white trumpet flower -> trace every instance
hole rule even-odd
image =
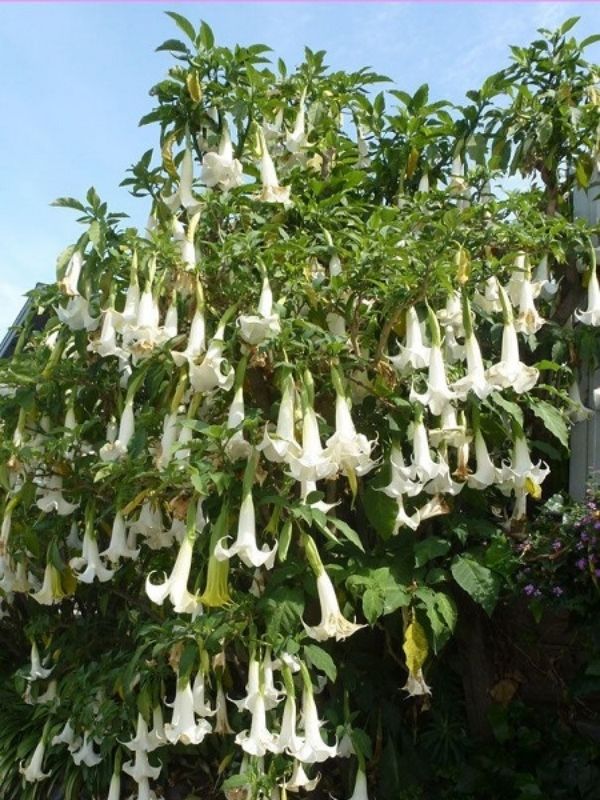
[[[89,301],[80,295],[69,299],[65,307],[60,306],[54,307],[60,321],[67,326],[73,331],[85,330],[89,332],[95,331],[100,323],[100,318],[91,316],[89,310]]]
[[[311,779],[307,776],[302,763],[296,760],[294,763],[292,773],[289,780],[282,784],[282,788],[284,788],[290,792],[298,792],[302,789],[308,792],[313,790],[317,785],[320,779],[320,773],[313,779]]]
[[[198,364],[190,362],[189,366],[190,382],[195,391],[206,393],[219,389],[229,391],[233,385],[235,376],[233,367],[227,365],[227,361],[223,355],[225,323],[221,322],[210,344],[202,362]]]
[[[413,425],[413,453],[411,463],[413,474],[416,477],[423,483],[433,480],[442,470],[440,464],[433,461],[430,451],[428,433],[421,416],[419,416]]]
[[[557,293],[559,286],[558,282],[556,281],[550,276],[548,268],[548,256],[544,255],[540,261],[534,273],[534,279],[535,285],[539,288],[539,292],[544,299],[551,299]]]
[[[407,692],[409,697],[416,696],[431,695],[431,688],[426,683],[423,674],[422,669],[419,669],[415,675],[409,672],[406,684],[403,688]]]
[[[284,384],[274,437],[270,435],[266,426],[262,440],[257,449],[262,452],[269,461],[276,463],[287,462],[290,455],[298,456],[302,450],[295,439],[294,403],[295,391],[293,379],[289,376]]]
[[[180,742],[184,744],[200,744],[203,740],[212,730],[211,724],[204,718],[196,722],[194,711],[194,704],[192,688],[188,677],[186,681],[178,680],[175,698],[172,705],[173,711],[171,722],[164,725],[165,735],[168,741],[173,744]]]
[[[460,337],[464,336],[463,317],[461,297],[459,291],[452,291],[447,298],[445,308],[437,311],[436,315],[441,326],[445,328],[451,326],[455,334]]]
[[[406,321],[406,328],[405,345],[400,345],[400,351],[398,355],[388,357],[394,368],[401,374],[411,369],[421,369],[429,366],[430,360],[430,348],[423,344],[423,337],[417,313],[413,305],[407,310]]]
[[[217,153],[211,152],[205,154],[202,161],[201,180],[209,187],[219,186],[222,190],[226,191],[239,186],[243,184],[242,166],[239,160],[233,157],[233,149],[228,127],[224,124],[219,147]]]
[[[441,350],[439,346],[432,344],[430,357],[427,387],[425,393],[418,393],[412,386],[409,398],[411,402],[418,402],[424,406],[428,406],[431,411],[434,415],[439,416],[446,405],[456,397],[455,392],[451,390],[448,386],[444,362]]]
[[[162,712],[162,708],[160,705],[156,705],[153,709],[153,725],[152,730],[149,731],[147,739],[147,751],[151,752],[166,743],[166,736],[165,732]]]
[[[262,190],[259,199],[264,202],[275,203],[281,203],[286,206],[291,204],[290,195],[290,188],[280,186],[274,164],[268,150],[263,132],[260,129],[259,134],[261,155],[260,170],[262,186]]]
[[[115,356],[122,360],[128,356],[122,347],[117,345],[115,320],[116,316],[115,310],[111,307],[103,312],[102,322],[102,326],[99,338],[92,341],[88,344],[88,351],[96,353],[104,358],[112,356]]]
[[[266,274],[263,279],[262,288],[257,311],[257,315],[240,315],[237,320],[241,337],[248,345],[256,346],[280,333],[281,327],[278,313],[273,313],[273,294]]]
[[[117,563],[121,559],[129,558],[136,559],[139,555],[139,549],[134,549],[129,547],[127,539],[127,528],[125,520],[121,512],[117,511],[113,523],[109,545],[100,555],[113,563]]]
[[[163,197],[163,200],[169,209],[174,212],[181,206],[193,212],[198,209],[199,204],[193,196],[192,192],[193,182],[193,157],[190,147],[186,146],[181,164],[179,179],[179,185],[174,194],[168,197]]]
[[[371,471],[378,463],[371,458],[371,453],[375,444],[375,440],[369,441],[365,435],[357,433],[351,414],[349,403],[342,391],[336,387],[336,410],[335,414],[336,424],[335,433],[327,440],[325,453],[337,467],[337,471],[350,478],[351,474],[361,477]]]
[[[49,777],[51,773],[43,773],[42,768],[45,751],[45,747],[43,735],[37,745],[27,766],[23,768],[23,761],[19,766],[19,771],[24,777],[25,781],[32,783],[41,781]]]
[[[252,719],[250,731],[245,730],[237,734],[235,741],[245,752],[253,756],[262,757],[269,751],[274,753],[276,746],[276,737],[267,729],[265,703],[263,693],[259,690],[255,698],[252,708]]]
[[[519,312],[515,320],[515,329],[519,332],[529,335],[536,333],[546,322],[538,312],[534,302],[534,288],[528,276],[525,276],[520,284],[519,298],[518,302]]]
[[[81,252],[77,250],[73,254],[70,259],[65,270],[64,277],[58,283],[59,289],[65,294],[72,297],[79,296],[78,285],[80,275],[83,265],[83,257]]]
[[[307,142],[307,138],[305,128],[305,110],[304,105],[306,97],[306,90],[303,90],[300,97],[299,101],[297,114],[292,132],[286,134],[285,143],[285,148],[291,153],[297,153],[305,147]]]
[[[503,388],[512,388],[516,393],[521,394],[530,390],[538,380],[539,372],[536,368],[527,366],[520,361],[518,341],[507,296],[502,287],[498,285],[499,293],[503,309],[504,319],[501,353],[501,360],[487,370],[486,376],[488,381],[495,387]]]
[[[576,423],[582,422],[588,420],[593,416],[594,412],[593,410],[585,406],[582,401],[578,379],[575,377],[570,385],[568,394],[571,401],[572,405],[568,413],[569,418],[571,422]]]
[[[126,402],[121,416],[117,438],[112,442],[109,441],[100,448],[99,455],[101,460],[105,462],[111,462],[116,461],[124,457],[127,452],[128,445],[134,434],[135,430],[135,420],[133,406],[133,398],[129,398]]]
[[[88,739],[89,735],[88,732],[84,732],[83,741],[78,749],[72,751],[71,753],[74,763],[78,766],[84,764],[89,767],[95,766],[102,761],[102,757],[94,751],[93,740]]]
[[[217,688],[216,705],[216,712],[214,728],[214,733],[221,735],[233,734],[234,732],[230,725],[227,712],[227,706],[226,697],[221,683],[219,679]]]
[[[333,584],[325,569],[321,567],[322,571],[316,578],[317,588],[321,611],[321,622],[316,626],[312,627],[303,622],[304,627],[309,636],[319,641],[324,641],[330,638],[335,638],[337,642],[347,638],[366,625],[352,623],[342,615]]]
[[[243,458],[249,458],[251,451],[251,445],[244,439],[244,432],[240,428],[244,421],[245,417],[245,412],[243,392],[243,387],[241,384],[236,391],[228,413],[227,429],[234,432],[228,440],[225,446],[225,452],[228,458],[233,461]]]
[[[465,355],[465,346],[456,340],[456,336],[453,326],[449,325],[444,328],[443,347],[443,355],[448,364],[454,364],[464,359]]]
[[[61,578],[60,573],[50,560],[48,560],[45,568],[43,581],[41,589],[30,595],[39,603],[45,605],[52,605],[60,603],[66,594],[62,587]]]
[[[59,744],[65,744],[70,747],[75,742],[75,733],[72,727],[69,719],[68,719],[60,732],[53,737],[51,741],[52,746]]]
[[[495,467],[492,463],[486,443],[480,430],[477,430],[475,434],[475,441],[476,471],[467,477],[467,483],[470,488],[482,490],[492,485],[499,483],[502,477],[502,471]]]
[[[473,301],[480,309],[489,314],[498,312],[502,310],[498,288],[498,283],[495,277],[491,277],[486,280],[485,285],[484,294],[482,295],[478,292],[474,293]]]
[[[297,715],[296,701],[294,695],[288,694],[285,701],[280,732],[275,738],[275,742],[273,748],[273,752],[280,753],[285,753],[295,758],[299,757],[305,745],[305,738],[296,733]]]
[[[176,365],[182,367],[185,363],[192,364],[206,350],[205,331],[205,319],[203,309],[200,307],[196,309],[193,317],[187,344],[185,350],[181,352],[172,350],[171,355]]]
[[[170,576],[161,584],[153,584],[151,580],[152,573],[147,577],[145,587],[146,592],[151,601],[159,605],[163,603],[168,596],[176,613],[194,614],[199,610],[200,604],[196,595],[192,595],[188,590],[187,586],[190,574],[195,534],[187,534],[181,544]]]
[[[364,125],[359,124],[356,129],[357,137],[357,148],[359,157],[356,164],[356,169],[367,169],[370,167],[372,162],[369,153],[369,145],[365,135],[368,135],[368,129],[363,126]]]
[[[136,734],[134,738],[128,741],[123,743],[125,747],[134,752],[138,751],[149,752],[152,750],[151,743],[149,736],[148,726],[142,714],[138,713],[136,730]]]
[[[217,560],[223,561],[237,555],[244,564],[249,567],[258,567],[263,566],[267,569],[271,569],[274,563],[278,542],[274,544],[273,548],[269,549],[266,543],[259,550],[256,539],[255,510],[251,490],[243,497],[240,510],[236,540],[230,548],[224,547],[224,542],[231,537],[226,536],[217,542],[214,553]]]
[[[367,780],[365,772],[359,766],[356,776],[354,788],[353,792],[349,800],[368,800],[367,784]]]
[[[109,792],[106,800],[120,800],[121,796],[121,775],[120,771],[114,770],[109,787]]]
[[[95,536],[86,525],[82,547],[82,556],[70,559],[70,565],[73,570],[78,581],[86,583],[92,583],[96,578],[101,582],[105,582],[111,579],[115,572],[106,568],[103,564],[99,553],[98,544]]]
[[[512,461],[503,461],[503,480],[500,487],[505,494],[513,488],[517,493],[521,490],[535,497],[539,497],[541,493],[540,485],[550,473],[550,469],[546,463],[541,461],[534,465],[531,458],[526,438],[521,435],[517,435],[513,443]]]
[[[600,326],[600,286],[597,274],[595,258],[594,257],[587,289],[587,307],[586,311],[576,310],[574,314],[576,320],[586,325],[595,326]]]
[[[303,705],[302,712],[305,740],[303,747],[297,758],[304,763],[319,763],[337,756],[337,743],[329,746],[323,739],[320,730],[322,723],[319,719],[312,688],[308,686],[309,678],[305,682],[303,693]]]
[[[316,481],[326,478],[331,478],[338,470],[337,464],[333,462],[330,455],[323,447],[321,443],[317,418],[313,407],[308,404],[304,411],[303,419],[302,448],[299,455],[288,452],[287,462],[289,466],[292,477],[299,481]]]
[[[45,479],[35,479],[38,484],[36,506],[45,513],[50,513],[54,511],[60,516],[67,516],[73,513],[77,509],[78,505],[67,502],[64,498],[62,492],[63,481],[61,476],[57,475],[53,475]]]
[[[205,677],[203,671],[199,670],[196,675],[192,687],[193,705],[193,709],[196,714],[201,717],[213,717],[216,713],[216,709],[212,709],[209,702],[206,701],[205,696],[206,687],[205,684]]]
[[[176,412],[165,414],[163,422],[163,433],[162,433],[158,456],[156,460],[156,465],[159,470],[165,469],[171,461],[172,455],[172,450],[177,440],[179,418]]]
[[[42,667],[42,666],[37,645],[34,640],[32,644],[30,662],[31,660],[30,672],[28,676],[26,676],[26,680],[32,682],[36,680],[46,679],[52,672],[55,667],[47,668]]]
[[[487,379],[479,345],[473,329],[470,309],[468,301],[465,297],[464,313],[466,325],[465,349],[467,364],[467,374],[453,384],[452,388],[458,399],[465,400],[471,391],[483,401],[494,389]]]
[[[138,796],[138,800],[142,797],[141,788],[144,784],[148,789],[148,779],[156,780],[160,774],[161,770],[161,766],[153,767],[149,764],[147,752],[141,749],[135,749],[134,761],[123,764],[122,770],[133,778],[140,788],[140,792]],[[147,794],[146,797],[151,796]]]

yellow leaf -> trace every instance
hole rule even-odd
[[[424,630],[418,622],[414,621],[406,628],[403,648],[406,658],[407,668],[412,676],[416,676],[426,660],[428,653],[428,647],[427,638]]]
[[[460,245],[455,257],[455,264],[457,272],[457,280],[460,285],[465,284],[468,280],[471,268],[470,258],[468,252]]]
[[[149,494],[151,490],[145,489],[133,498],[121,511],[122,515],[126,517],[141,504],[145,497]]]
[[[406,172],[406,177],[410,179],[413,175],[415,171],[418,162],[419,156],[419,151],[413,147],[409,155],[407,163]]]
[[[203,93],[201,84],[198,75],[197,71],[192,71],[187,74],[186,79],[187,88],[191,98],[196,103],[200,102]]]
[[[172,150],[175,140],[175,134],[171,134],[165,141],[162,147],[161,154],[164,167],[170,176],[175,180],[179,180],[178,173],[174,162]]]

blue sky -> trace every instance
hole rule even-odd
[[[428,81],[432,96],[460,100],[465,92],[508,61],[508,44],[526,44],[540,26],[553,28],[573,14],[582,17],[574,32],[581,37],[600,32],[600,4],[575,2],[483,3],[340,3],[312,2],[278,3],[42,3],[0,3],[0,108],[3,114],[0,129],[0,336],[22,305],[22,293],[39,281],[52,281],[57,254],[80,234],[72,212],[48,206],[58,196],[82,197],[91,184],[114,210],[127,211],[137,225],[147,219],[147,201],[132,198],[118,185],[129,165],[157,141],[154,127],[137,128],[138,119],[152,107],[148,89],[163,76],[171,61],[167,54],[153,52],[163,40],[178,34],[164,10],[177,10],[195,22],[205,18],[222,44],[264,42],[291,65],[301,60],[303,45],[327,50],[330,66],[351,69],[368,65],[394,79],[400,88],[410,91]]]

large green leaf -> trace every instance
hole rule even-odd
[[[547,430],[568,450],[569,448],[569,434],[567,425],[565,419],[559,410],[548,402],[544,400],[536,399],[531,398],[530,407],[532,411],[544,424]]]
[[[457,557],[451,565],[451,573],[458,585],[476,602],[482,606],[488,615],[492,613],[497,601],[500,584],[499,578],[489,569],[468,555]]]

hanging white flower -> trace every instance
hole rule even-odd
[[[417,313],[413,305],[408,308],[406,315],[406,327],[405,344],[400,346],[400,351],[398,355],[388,357],[394,368],[401,374],[411,369],[421,369],[429,366],[430,360],[430,348],[423,343],[423,337]]]
[[[47,678],[52,672],[55,667],[47,668],[42,667],[41,661],[36,643],[34,640],[32,643],[30,660],[31,664],[30,668],[30,672],[28,676],[26,676],[26,680],[33,681]]]
[[[101,582],[105,582],[111,579],[114,575],[114,571],[107,569],[102,562],[99,552],[96,537],[90,524],[86,524],[81,557],[72,558],[69,563],[78,581],[85,583],[91,583],[96,579]]]
[[[297,481],[316,481],[333,476],[337,471],[337,465],[332,460],[330,454],[322,447],[317,418],[313,407],[305,389],[305,396],[303,414],[302,449],[298,456],[289,451],[287,461],[291,474]],[[306,376],[307,385],[312,385],[312,377]]]
[[[291,133],[287,133],[285,139],[285,148],[291,153],[297,153],[306,147],[307,141],[305,126],[305,110],[304,106],[306,97],[306,89],[304,89],[299,97],[298,109],[293,128]]]
[[[100,459],[105,462],[114,462],[124,457],[127,453],[128,445],[135,431],[135,421],[133,407],[133,397],[129,397],[126,401],[120,420],[117,438],[114,442],[109,441],[100,448],[99,455]]]
[[[411,402],[417,402],[428,407],[434,415],[439,416],[446,405],[457,396],[449,387],[447,380],[445,366],[441,349],[441,343],[439,326],[433,310],[428,309],[430,329],[432,337],[427,384],[427,390],[423,393],[418,393],[412,386],[409,398]]]
[[[224,343],[224,335],[226,322],[222,320],[200,364],[190,362],[189,367],[190,382],[195,391],[206,393],[219,389],[227,391],[233,386],[235,374],[233,367],[228,365],[227,361],[223,355]]]
[[[276,463],[287,462],[290,455],[298,456],[301,449],[295,438],[294,402],[295,394],[295,389],[292,377],[288,376],[285,380],[278,415],[275,433],[274,435],[269,434],[268,424],[265,428],[263,438],[257,449],[262,452],[269,461]]]
[[[534,288],[527,273],[521,281],[518,302],[519,312],[515,320],[515,329],[519,332],[529,335],[536,333],[546,322],[538,312],[534,302]]]
[[[568,392],[572,405],[568,412],[568,415],[571,422],[576,423],[582,422],[592,418],[593,417],[594,411],[583,404],[581,396],[578,377],[575,375]]]
[[[371,458],[371,453],[375,444],[375,440],[369,441],[365,435],[357,433],[350,411],[350,406],[344,392],[341,378],[336,369],[332,371],[336,395],[335,419],[336,425],[334,434],[327,440],[325,451],[327,455],[336,466],[338,472],[355,481],[355,476],[363,476],[372,470],[378,463]]]
[[[78,508],[78,504],[73,504],[66,501],[63,496],[62,491],[63,480],[60,475],[53,474],[47,478],[38,478],[34,480],[38,484],[36,506],[45,513],[55,512],[60,516],[67,516],[71,514]]]
[[[284,187],[280,186],[274,164],[268,150],[263,132],[259,129],[259,140],[261,155],[260,170],[262,185],[262,190],[259,198],[264,202],[277,203],[281,203],[286,206],[291,204],[290,195],[290,187]]]
[[[483,296],[476,290],[472,301],[483,311],[489,314],[498,312],[502,310],[498,288],[499,284],[496,278],[492,276],[485,281],[485,287]]]
[[[164,725],[165,735],[168,741],[173,744],[180,742],[184,744],[200,744],[203,740],[212,730],[211,724],[204,717],[196,722],[194,711],[194,704],[192,688],[188,676],[187,680],[178,678],[175,698],[172,706],[173,710],[171,722]]]
[[[62,587],[60,572],[52,563],[49,558],[46,564],[42,586],[40,590],[30,595],[39,603],[45,605],[52,605],[60,603],[66,594]]]
[[[127,539],[127,528],[125,520],[121,512],[119,510],[115,516],[112,527],[111,536],[108,547],[100,555],[113,563],[117,563],[121,559],[137,559],[139,555],[139,549],[130,548]]]
[[[252,346],[256,346],[279,334],[281,329],[279,315],[273,312],[273,294],[266,274],[263,279],[262,288],[256,315],[240,315],[237,320],[241,337],[246,343]]]
[[[263,693],[259,690],[254,701],[251,711],[252,715],[251,730],[244,730],[237,734],[235,741],[246,753],[253,756],[262,757],[268,752],[273,752],[276,746],[276,741],[274,736],[267,728],[265,703]]]
[[[492,485],[499,483],[502,478],[502,471],[494,466],[491,460],[485,440],[480,430],[478,428],[475,433],[475,445],[476,471],[467,477],[467,483],[470,488],[482,490]]]
[[[45,750],[44,737],[42,736],[37,745],[27,766],[23,768],[23,761],[19,766],[19,772],[23,775],[25,780],[29,783],[33,783],[41,781],[49,777],[51,773],[43,773],[42,769]]]
[[[304,745],[297,758],[304,763],[319,763],[337,756],[337,742],[333,745],[327,745],[321,734],[322,721],[318,717],[318,713],[314,697],[312,683],[306,667],[302,664],[302,672],[304,684],[302,708],[302,713],[304,732]]]
[[[185,350],[181,352],[172,350],[171,355],[176,365],[180,367],[187,363],[190,364],[194,363],[198,357],[204,353],[206,349],[205,332],[205,319],[202,307],[197,307],[193,317],[187,344]]]
[[[201,180],[209,187],[219,186],[222,190],[226,191],[239,186],[243,184],[242,166],[239,160],[233,157],[233,149],[228,127],[224,122],[218,153],[210,152],[205,154],[202,161]]]
[[[179,185],[176,191],[170,197],[163,197],[163,200],[169,209],[174,213],[181,206],[189,211],[193,213],[198,209],[199,204],[193,196],[192,190],[193,186],[193,158],[191,148],[187,145],[184,151],[179,174]]]
[[[100,323],[100,318],[91,316],[89,310],[89,303],[87,299],[79,295],[69,299],[66,306],[56,306],[55,310],[60,321],[69,327],[72,331],[87,330],[88,332],[95,331]]]
[[[349,800],[368,800],[367,783],[366,775],[363,769],[359,766],[356,776],[354,788],[353,792]]]
[[[95,766],[102,761],[102,757],[94,751],[93,740],[89,740],[89,734],[86,730],[83,736],[83,740],[79,748],[70,752],[74,762],[77,766],[84,764],[89,767]]]
[[[600,286],[597,274],[595,249],[591,246],[590,251],[592,255],[589,280],[587,288],[587,307],[586,311],[576,310],[574,314],[576,320],[586,325],[595,326],[600,326]]]
[[[243,385],[240,385],[236,390],[235,394],[228,412],[227,427],[228,431],[235,431],[228,440],[225,446],[225,452],[228,458],[233,461],[243,458],[248,458],[251,453],[251,445],[245,440],[243,431],[241,428],[245,418],[245,412],[243,392]]]
[[[188,528],[187,534],[181,544],[170,576],[161,584],[153,584],[151,580],[152,573],[147,577],[145,588],[147,594],[151,601],[160,606],[168,596],[173,606],[174,611],[178,613],[194,614],[201,608],[197,595],[192,595],[188,590],[187,586],[189,579],[191,567],[194,542],[196,535],[195,526]]]
[[[226,536],[217,543],[214,554],[217,560],[222,561],[237,555],[244,564],[249,567],[265,566],[266,569],[271,569],[274,563],[277,547],[277,541],[270,550],[266,542],[260,550],[257,545],[256,536],[255,511],[251,491],[247,491],[243,498],[240,510],[236,540],[232,546],[226,549],[223,542],[232,537]]]
[[[78,285],[80,275],[83,265],[83,256],[80,250],[76,250],[71,257],[68,263],[63,277],[58,283],[59,289],[65,294],[72,297],[79,296]]]
[[[465,348],[467,364],[467,374],[451,385],[458,399],[465,400],[471,391],[480,399],[483,400],[494,390],[494,386],[487,380],[483,361],[478,341],[474,332],[473,321],[469,301],[465,293],[463,297],[463,320],[466,334],[465,341]]]
[[[308,792],[312,791],[317,785],[321,777],[319,772],[313,780],[308,777],[304,769],[302,762],[295,760],[293,766],[292,773],[288,781],[285,781],[281,786],[289,792],[297,793],[301,790]]]
[[[540,295],[545,299],[549,300],[556,295],[560,283],[551,277],[548,268],[548,256],[544,255],[540,261],[535,271],[533,279]]]

